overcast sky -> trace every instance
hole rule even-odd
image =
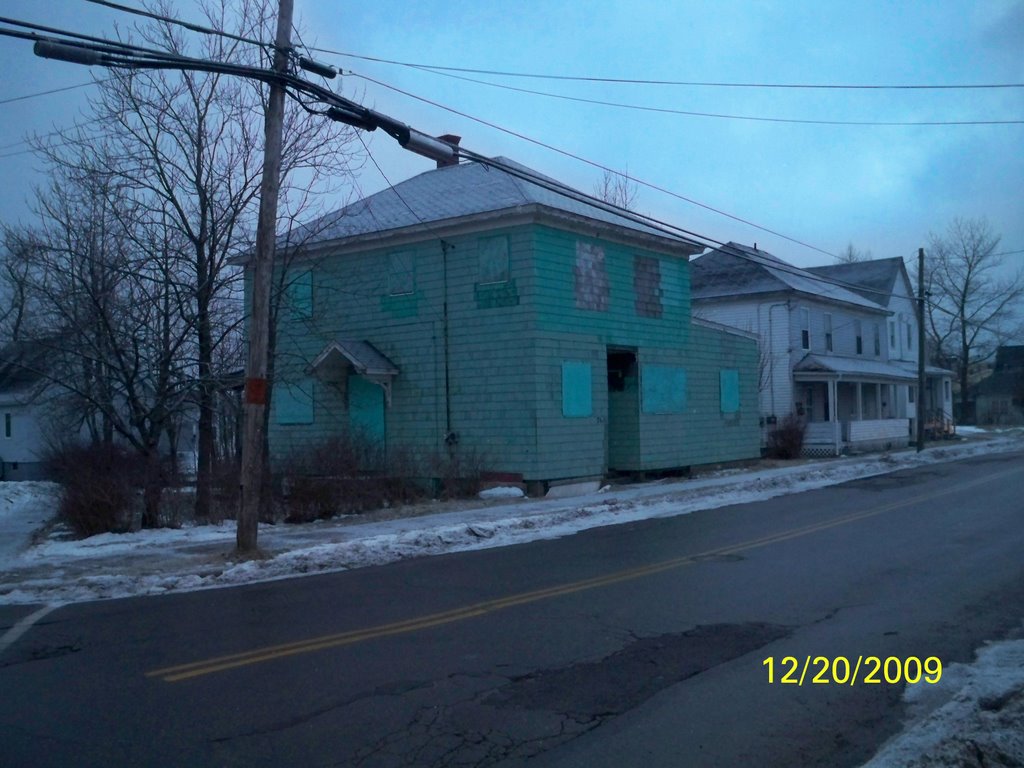
[[[877,257],[910,256],[954,217],[988,217],[1006,252],[1024,249],[1024,124],[883,126],[803,124],[662,113],[574,102],[500,89],[408,67],[319,52],[318,57],[351,72],[337,85],[345,94],[431,134],[458,133],[466,147],[491,156],[504,155],[590,193],[602,172],[588,165],[366,80],[363,75],[609,167],[833,254],[851,243]],[[993,0],[925,2],[688,2],[519,2],[295,0],[296,20],[306,45],[401,62],[513,72],[609,78],[781,84],[943,85],[1024,83],[1024,2]],[[464,77],[580,98],[719,115],[818,121],[903,122],[1024,120],[1024,88],[953,90],[828,90],[639,85],[532,79],[462,73]],[[4,103],[0,132],[0,220],[12,222],[29,216],[25,200],[40,178],[36,160],[18,143],[29,132],[45,133],[76,119],[95,87]],[[643,186],[636,208],[715,239],[753,243],[801,266],[830,263],[830,256]],[[30,43],[0,37],[1,100],[86,82],[104,70],[34,58]],[[133,19],[79,0],[4,0],[4,16],[104,35]],[[393,184],[434,166],[431,161],[405,152],[379,131],[369,138],[374,157]],[[360,191],[369,194],[387,185],[372,163],[359,176]],[[184,19],[200,20],[196,0],[177,0],[174,5]],[[1024,265],[1024,253],[1008,257]]]

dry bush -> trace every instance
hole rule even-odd
[[[805,426],[799,418],[791,413],[784,418],[779,426],[768,434],[767,457],[781,459],[792,459],[800,457],[804,440]]]
[[[389,458],[376,446],[357,434],[330,438],[288,458],[282,466],[279,499],[285,522],[298,523],[328,518],[344,514],[354,514],[418,500],[426,495],[417,462],[411,453],[396,449]]]
[[[137,481],[144,474],[141,460],[130,451],[118,446],[96,446],[68,445],[56,449],[47,457],[50,469],[62,486],[59,504],[59,515],[72,529],[76,535],[82,538],[106,532],[126,532],[131,530],[134,514],[141,502]]]

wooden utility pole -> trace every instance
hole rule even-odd
[[[269,352],[271,291],[276,239],[276,225],[281,165],[285,90],[282,83],[275,82],[270,85],[269,101],[265,118],[265,146],[255,253],[253,262],[249,327],[249,345],[245,387],[244,421],[240,486],[241,498],[237,522],[236,545],[238,551],[246,553],[256,551],[261,493],[263,489],[265,416],[267,407],[267,376]],[[274,71],[279,74],[287,73],[294,0],[280,0],[273,63]]]
[[[918,365],[916,411],[916,452],[922,452],[924,445],[924,401],[925,379],[925,331],[924,320],[925,316],[924,273],[924,249],[919,247],[918,256],[918,286],[917,309],[918,333]]]

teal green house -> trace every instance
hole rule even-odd
[[[472,454],[491,472],[533,484],[597,477],[616,472],[647,472],[759,457],[758,342],[751,335],[692,319],[688,259],[703,247],[666,230],[624,218],[612,211],[553,191],[554,182],[504,158],[484,163],[466,163],[433,169],[291,232],[282,260],[287,287],[279,314],[270,431],[272,461],[347,431],[357,432],[388,452],[400,450],[425,455]]]

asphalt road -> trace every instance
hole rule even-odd
[[[773,657],[777,681],[783,657],[889,657],[968,661],[984,640],[1000,638],[1024,620],[1024,453],[994,455],[887,475],[765,502],[588,531],[566,539],[402,562],[387,566],[225,590],[67,606],[50,612],[0,655],[0,766],[180,765],[185,766],[699,766],[854,766],[900,728],[902,684],[811,684],[813,665],[803,684],[769,683],[765,658]],[[35,609],[2,607],[0,634]]]

